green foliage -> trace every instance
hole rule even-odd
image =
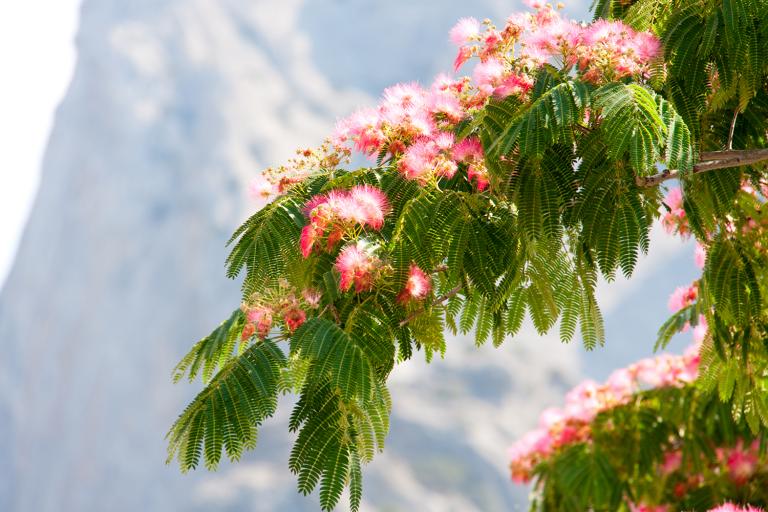
[[[321,169],[252,216],[232,236],[226,272],[233,279],[244,270],[243,301],[281,286],[298,292],[309,289],[321,292],[321,298],[298,329],[282,328],[261,342],[243,332],[247,318],[239,309],[191,349],[174,370],[174,380],[201,375],[205,387],[169,431],[169,460],[177,456],[182,470],[217,466],[223,452],[233,461],[255,446],[259,425],[274,413],[279,392],[299,395],[289,426],[298,434],[288,462],[304,495],[318,488],[321,508],[332,510],[347,486],[352,510],[359,509],[362,493],[362,466],[384,447],[391,405],[385,382],[397,363],[422,351],[427,362],[449,350],[443,331],[474,333],[476,342],[499,345],[518,332],[526,317],[541,334],[557,327],[564,343],[578,337],[588,350],[604,343],[605,331],[594,291],[599,277],[631,276],[641,254],[649,250],[649,231],[662,206],[661,191],[644,180],[666,169],[681,178],[685,215],[691,232],[708,247],[707,264],[699,284],[699,301],[675,314],[660,329],[657,347],[665,347],[675,333],[706,318],[710,331],[698,386],[644,392],[631,402],[599,416],[591,444],[576,444],[536,471],[542,491],[534,507],[543,510],[618,510],[634,484],[649,489],[655,482],[647,476],[669,446],[680,446],[692,464],[717,444],[758,437],[768,425],[768,310],[767,241],[745,229],[768,210],[741,188],[746,179],[758,187],[766,177],[764,166],[738,163],[703,173],[704,156],[723,150],[764,148],[768,142],[768,3],[764,0],[595,0],[596,17],[621,18],[637,29],[653,30],[663,41],[664,55],[647,79],[595,85],[576,78],[569,68],[544,67],[537,77],[528,102],[514,96],[491,101],[456,129],[457,138],[478,137],[483,146],[491,187],[480,193],[463,179],[445,177],[428,184],[406,179],[381,154],[377,167],[355,170]],[[308,220],[303,209],[313,195],[370,183],[385,192],[391,208],[380,231],[358,227],[343,243],[363,241],[377,252],[379,280],[372,291],[342,292],[335,263],[338,245],[304,259],[298,242]],[[418,302],[400,297],[414,264],[432,277],[433,293]],[[703,489],[686,506],[692,510],[711,505],[719,490]]]
[[[286,363],[284,354],[271,340],[265,340],[247,349],[240,357],[228,362],[207,386],[188,406],[173,425],[167,437],[169,441],[168,462],[177,455],[182,472],[197,468],[202,455],[206,468],[215,469],[220,461],[223,447],[230,460],[238,460],[245,449],[252,449],[256,444],[259,425],[274,413],[277,405],[277,387],[281,369]]]
[[[174,370],[173,375],[174,382],[178,382],[187,374],[191,383],[202,369],[202,379],[204,383],[208,383],[215,372],[224,367],[227,362],[232,358],[235,345],[242,332],[245,322],[245,316],[239,309],[234,311],[230,317],[219,325],[213,332],[194,345],[190,351],[179,363]]]

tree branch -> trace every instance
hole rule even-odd
[[[451,298],[461,291],[464,286],[460,284],[455,287],[441,296],[435,299],[431,304],[431,306],[439,305]],[[399,326],[402,327],[409,323],[412,320],[424,312],[427,308],[422,308],[417,311],[413,313],[400,322]]]
[[[671,179],[676,179],[685,174],[696,174],[719,169],[731,168],[768,161],[768,149],[752,149],[750,150],[730,150],[711,152],[705,152],[700,155],[700,161],[694,167],[690,173],[682,173],[677,170],[666,170],[651,176],[638,176],[634,179],[639,187],[652,187]]]

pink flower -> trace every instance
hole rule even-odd
[[[460,47],[454,62],[454,71],[458,71],[461,67],[472,55],[472,51],[470,47],[466,46]]]
[[[706,250],[703,245],[696,241],[696,244],[694,254],[694,258],[695,264],[699,269],[703,269],[705,265],[706,259]]]
[[[256,328],[254,324],[250,323],[246,323],[243,328],[241,335],[241,341],[245,341],[251,338],[255,332]]]
[[[726,462],[730,476],[737,485],[744,485],[754,473],[756,469],[758,461],[757,456],[742,449],[741,442],[730,452]]]
[[[322,296],[321,292],[317,290],[312,288],[302,290],[302,295],[307,304],[310,308],[315,309],[319,306]]]
[[[501,61],[495,58],[491,58],[483,62],[477,64],[473,72],[473,80],[479,87],[486,86],[494,87],[499,84],[505,71],[505,68]]]
[[[582,27],[573,21],[563,19],[558,16],[535,32],[525,40],[525,44],[540,51],[551,55],[560,54],[579,45],[581,41]]]
[[[676,471],[681,467],[682,457],[682,453],[679,449],[674,451],[668,452],[665,455],[664,460],[660,468],[662,475],[668,475]]]
[[[708,512],[763,512],[763,509],[749,505],[747,505],[743,508],[729,502],[727,502],[717,507],[712,509]]]
[[[385,194],[378,188],[368,185],[359,185],[352,188],[349,194],[349,198],[359,212],[357,216],[362,220],[361,224],[366,224],[378,231],[383,225],[385,216],[390,210],[389,202]]]
[[[247,318],[251,325],[255,324],[254,329],[258,334],[259,338],[265,339],[271,329],[273,320],[272,315],[272,310],[267,307],[260,306],[248,310],[247,314]]]
[[[539,425],[541,428],[549,430],[554,426],[563,423],[566,419],[564,412],[560,409],[555,407],[551,407],[544,410],[540,415],[539,421]]]
[[[262,200],[267,199],[271,196],[276,193],[274,185],[267,181],[263,174],[262,174],[252,180],[249,185],[248,192],[251,198],[258,200]]]
[[[484,155],[482,146],[480,140],[476,137],[468,137],[459,142],[453,147],[452,156],[455,161],[465,163],[476,162],[474,161],[482,162]]]
[[[314,245],[318,237],[318,231],[315,225],[311,224],[307,224],[302,230],[300,238],[300,250],[304,258],[308,258],[312,251]]]
[[[383,108],[396,106],[404,109],[408,109],[422,105],[424,100],[425,91],[415,82],[409,83],[400,83],[385,89],[383,93]]]
[[[424,298],[431,292],[431,279],[421,268],[414,264],[411,264],[408,277],[403,291],[398,296],[398,300],[401,302],[406,302],[410,300],[419,300]]]
[[[467,177],[469,181],[475,180],[478,191],[481,192],[487,188],[489,184],[488,174],[484,166],[470,165],[467,172]]]
[[[695,343],[701,343],[704,339],[708,331],[708,326],[705,315],[700,315],[697,325],[693,328],[693,338]]]
[[[697,300],[698,292],[698,288],[695,284],[687,287],[677,287],[668,299],[668,309],[674,313],[692,304]]]
[[[633,43],[634,43],[634,48],[641,60],[646,61],[650,61],[658,55],[660,51],[661,45],[659,40],[656,36],[649,32],[640,32],[635,35]]]
[[[334,190],[327,193],[317,195],[310,199],[304,208],[304,212],[310,219],[310,223],[303,228],[300,238],[300,246],[302,254],[305,258],[309,256],[317,241],[325,235],[326,230],[331,229],[326,242],[327,248],[330,252],[337,242],[341,240],[354,224],[370,227],[378,231],[383,226],[384,218],[390,211],[389,203],[385,194],[378,188],[368,185],[358,185],[347,191]]]
[[[359,110],[347,118],[338,122],[333,136],[333,140],[340,143],[350,139],[354,142],[355,148],[366,155],[372,155],[378,153],[384,141],[384,135],[380,127],[380,115],[378,109],[368,108],[364,108]]]
[[[461,18],[449,32],[450,39],[455,45],[462,46],[467,44],[479,37],[481,26],[479,21],[472,17]]]
[[[443,115],[449,122],[456,123],[465,117],[466,113],[456,95],[450,91],[444,90],[433,90],[428,95],[426,99],[427,108],[432,115]]]
[[[671,210],[676,210],[682,208],[683,203],[682,190],[678,187],[670,189],[665,198],[664,201]]]
[[[634,377],[629,369],[617,369],[609,377],[607,384],[608,388],[610,389],[617,399],[622,399],[630,394],[634,391],[636,386]]]
[[[418,140],[407,149],[399,163],[398,169],[406,178],[425,181],[427,175],[433,168],[433,161],[437,156],[439,151],[434,142],[425,138]]]
[[[370,290],[373,285],[373,273],[379,263],[378,259],[371,255],[363,243],[360,242],[356,245],[349,245],[343,248],[337,258],[335,267],[341,275],[340,288],[343,292],[349,290],[354,283],[356,293]]]
[[[661,505],[655,506],[643,504],[636,505],[634,504],[630,504],[630,512],[669,512],[669,507],[665,505]]]
[[[433,139],[434,143],[438,150],[443,151],[450,151],[453,146],[455,141],[455,137],[453,133],[449,132],[439,132]]]
[[[505,77],[499,86],[494,89],[493,93],[494,97],[503,98],[513,95],[522,96],[528,93],[533,86],[533,80],[526,75],[511,74]]]
[[[306,321],[306,314],[301,308],[295,307],[290,309],[284,314],[283,319],[290,332],[293,332],[299,327]]]

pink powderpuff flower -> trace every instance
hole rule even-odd
[[[289,331],[293,332],[299,327],[306,321],[306,314],[301,308],[295,307],[290,309],[284,314],[283,319]]]
[[[457,96],[451,90],[433,90],[428,93],[426,100],[426,107],[431,115],[443,115],[450,123],[456,123],[466,117],[466,112],[463,108]]]
[[[322,293],[318,290],[311,288],[302,290],[302,296],[307,304],[310,308],[314,309],[318,308],[322,297]]]
[[[530,77],[523,75],[512,74],[507,76],[502,80],[501,84],[494,89],[493,94],[496,98],[505,98],[512,95],[523,96],[527,94],[533,87],[533,81]]]
[[[452,43],[458,46],[463,46],[478,38],[480,33],[481,25],[479,21],[472,17],[466,17],[458,20],[458,21],[450,31],[449,36]]]
[[[741,507],[729,502],[727,502],[717,507],[712,509],[708,512],[764,512],[763,509],[749,505],[745,505],[745,507]]]
[[[455,139],[454,134],[450,132],[446,132],[442,131],[437,134],[433,139],[435,145],[438,150],[443,151],[450,151],[454,145]]]
[[[350,139],[353,141],[356,149],[364,154],[369,155],[377,154],[381,147],[384,141],[384,136],[380,126],[380,115],[378,110],[373,108],[365,108],[357,111],[347,118],[338,122],[332,140],[336,141],[340,143]]]
[[[399,83],[393,86],[386,88],[383,93],[383,104],[384,110],[388,107],[399,107],[403,109],[409,109],[423,105],[425,92],[417,82]]]
[[[262,306],[249,309],[247,313],[247,317],[248,321],[255,325],[255,329],[260,339],[266,338],[272,326],[273,319],[272,316],[272,310]]]
[[[633,37],[634,48],[639,58],[643,61],[647,62],[658,56],[661,48],[660,40],[653,34],[649,32],[640,32]]]
[[[703,269],[705,265],[706,259],[706,250],[704,246],[697,242],[695,247],[694,254],[694,260],[695,264],[699,269]]]
[[[312,251],[315,243],[322,234],[322,230],[318,230],[314,224],[307,224],[302,230],[300,237],[300,249],[303,257],[308,258]]]
[[[682,208],[683,202],[682,190],[678,187],[673,187],[675,188],[670,189],[665,197],[664,201],[669,208],[673,211],[677,210]]]
[[[729,453],[726,462],[731,479],[738,485],[744,485],[754,473],[757,469],[758,459],[756,455],[742,449],[741,442]]]
[[[439,150],[434,142],[425,138],[418,140],[409,147],[408,147],[399,163],[398,170],[408,179],[426,181],[426,177],[434,167],[434,159],[437,157]]]
[[[259,175],[250,182],[248,189],[249,196],[255,200],[261,200],[268,199],[276,193],[274,185],[268,181],[263,175]]]
[[[617,45],[628,42],[635,32],[628,26],[621,21],[617,20],[613,21],[601,19],[592,23],[584,28],[582,35],[585,45],[589,47],[601,44],[609,43]]]
[[[379,230],[383,225],[385,216],[390,210],[389,202],[385,194],[378,188],[368,185],[359,185],[352,188],[349,193],[349,197],[352,203],[359,212],[356,216],[361,219],[361,224],[366,224],[374,229]]]
[[[616,369],[609,377],[606,383],[608,388],[613,394],[615,399],[621,401],[630,395],[635,391],[636,385],[634,377],[629,369]]]
[[[470,59],[472,55],[472,51],[471,47],[467,46],[460,47],[454,62],[454,71],[458,71],[463,65],[465,63]]]
[[[473,79],[476,85],[480,87],[487,86],[491,88],[491,90],[499,84],[505,71],[504,63],[495,58],[490,58],[485,61],[477,64],[473,72]]]
[[[682,459],[682,452],[679,450],[675,450],[666,453],[663,461],[660,467],[661,475],[668,475],[676,471],[681,467]]]
[[[367,249],[364,244],[359,242],[357,245],[349,245],[343,248],[337,258],[335,267],[341,275],[340,288],[343,291],[348,291],[354,283],[356,293],[370,290],[373,285],[373,273],[378,263],[378,259],[372,256]]]
[[[467,177],[469,181],[475,180],[477,189],[480,192],[484,191],[489,185],[489,181],[487,172],[483,166],[470,165],[467,171]]]
[[[565,422],[566,418],[565,414],[560,408],[554,407],[550,407],[541,412],[539,419],[539,426],[544,429],[550,430],[555,426],[559,425]]]
[[[452,150],[452,157],[455,161],[463,163],[482,162],[484,155],[482,145],[478,137],[468,137],[455,144]]]
[[[241,335],[241,341],[245,341],[251,338],[254,334],[256,330],[256,328],[254,324],[250,323],[246,323],[243,328]]]
[[[414,264],[411,264],[408,277],[404,289],[398,296],[398,301],[404,303],[413,300],[420,300],[426,297],[431,292],[431,279],[421,268]]]
[[[575,22],[569,20],[565,20],[557,16],[543,27],[537,30],[527,37],[524,42],[528,48],[533,48],[545,54],[553,55],[557,55],[574,48],[581,43],[581,36],[583,29],[580,25]]]
[[[630,512],[669,512],[669,507],[665,505],[660,505],[656,506],[643,504],[642,503],[638,505],[634,504],[630,504]]]
[[[708,326],[705,315],[700,315],[697,325],[693,328],[693,338],[695,343],[701,343],[704,339],[708,331]]]
[[[674,313],[692,304],[697,300],[698,292],[698,288],[695,284],[687,287],[677,287],[668,299],[668,309]]]

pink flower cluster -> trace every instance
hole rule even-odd
[[[528,433],[510,448],[510,464],[512,480],[523,484],[529,481],[535,466],[564,446],[589,440],[591,435],[591,423],[598,413],[629,402],[633,395],[642,389],[670,386],[682,386],[693,382],[698,374],[699,359],[698,346],[693,345],[682,356],[664,355],[642,360],[626,368],[614,371],[604,384],[599,384],[593,381],[586,381],[573,389],[567,394],[565,408],[551,408],[543,411],[540,417],[539,428]]]
[[[315,247],[318,240],[328,234],[326,241],[326,250],[330,251],[345,235],[354,233],[357,228],[369,227],[377,231],[383,226],[385,217],[390,209],[389,203],[384,193],[378,188],[367,185],[358,185],[347,191],[333,191],[313,197],[307,204],[305,208],[305,214],[310,218],[310,223],[303,228],[300,239],[300,246],[302,254],[305,258],[309,256]]]
[[[411,301],[424,299],[431,292],[431,279],[421,268],[414,264],[411,264],[408,277],[404,289],[398,296],[398,301],[402,303],[406,303]]]
[[[749,505],[741,506],[728,502],[712,509],[708,512],[764,512],[763,508],[760,508]]]
[[[669,310],[674,313],[696,302],[698,295],[698,285],[695,283],[686,287],[677,287],[669,298],[668,305]]]
[[[405,178],[415,180],[422,184],[443,178],[452,179],[462,163],[466,165],[469,180],[475,179],[478,188],[482,191],[488,184],[481,144],[474,138],[456,142],[453,131],[457,123],[469,115],[469,110],[477,100],[473,92],[468,86],[468,79],[454,80],[442,74],[434,82],[430,88],[425,90],[415,83],[396,85],[385,90],[380,104],[375,108],[362,109],[337,124],[333,140],[338,144],[351,142],[357,150],[369,156],[388,154],[395,164],[396,168]]]
[[[281,319],[288,331],[293,332],[305,322],[307,317],[305,309],[315,309],[319,306],[321,295],[319,291],[312,289],[305,289],[299,296],[293,287],[286,280],[281,280],[277,288],[252,295],[247,302],[241,304],[241,309],[246,316],[247,321],[243,328],[241,335],[242,341],[246,341],[256,334],[261,339],[266,338],[273,327],[276,319]]]
[[[707,512],[764,512],[763,509],[749,505],[745,505],[744,507],[728,502],[711,509]],[[672,512],[672,508],[667,505],[660,505],[656,506],[640,504],[642,505],[636,505],[632,504],[630,507],[630,512]]]
[[[348,245],[343,248],[339,254],[336,261],[335,267],[341,276],[340,283],[340,289],[347,292],[354,284],[355,292],[358,293],[372,289],[378,271],[381,265],[380,261],[373,252],[373,248],[367,244],[361,241],[353,245]]]
[[[473,18],[460,19],[450,32],[451,39],[459,48],[455,63],[456,70],[475,55],[480,61],[473,74],[474,82],[484,95],[506,96],[510,94],[525,94],[532,85],[531,74],[547,62],[576,68],[584,80],[599,83],[647,74],[649,64],[660,52],[660,40],[649,32],[638,32],[620,21],[599,20],[587,25],[563,18],[550,4],[534,0],[527,3],[535,12],[514,14],[508,18],[504,28],[499,30],[488,21],[481,23]],[[520,56],[514,57],[514,51],[520,47]]]
[[[669,190],[664,200],[664,204],[670,209],[662,216],[662,223],[665,229],[669,233],[677,233],[683,236],[687,236],[690,232],[685,212],[683,208],[683,200],[682,191],[678,186]]]
[[[674,313],[679,311],[684,308],[693,304],[697,301],[699,291],[697,282],[689,286],[677,287],[674,292],[670,295],[668,302],[668,309]],[[699,315],[697,324],[694,328],[693,333],[694,342],[699,343],[703,341],[708,329],[708,324],[704,315]],[[682,331],[686,331],[690,327],[687,322]]]
[[[759,440],[755,440],[747,448],[740,439],[735,446],[731,448],[721,448],[716,451],[717,459],[720,463],[725,465],[728,475],[736,485],[741,486],[747,483],[757,470],[760,460],[760,444]]]

